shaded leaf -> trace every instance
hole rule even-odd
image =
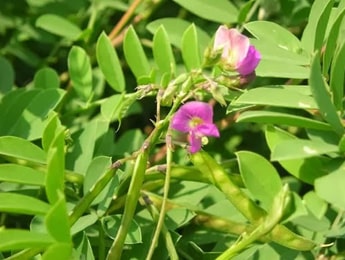
[[[45,68],[43,68],[37,71],[34,77],[34,84],[35,88],[40,88],[44,89],[53,88],[59,88],[60,86],[60,81],[59,77],[57,73],[54,69],[47,67]]]
[[[12,66],[10,62],[6,59],[2,57],[0,57],[0,94],[4,94],[11,90],[14,84],[15,74]]]
[[[333,127],[334,131],[341,135],[344,133],[344,128],[337,113],[336,109],[332,103],[330,95],[327,90],[328,88],[326,83],[321,73],[320,57],[317,52],[313,57],[310,77],[309,82],[312,92],[321,114],[326,121]]]
[[[108,236],[113,239],[114,239],[120,226],[121,222],[122,215],[110,215],[112,216],[107,216],[101,219],[102,225],[103,228],[107,236]],[[142,241],[141,231],[140,227],[133,218],[132,220],[129,227],[128,233],[126,237],[125,244],[132,244],[141,243]]]
[[[82,32],[80,28],[79,27],[63,17],[53,14],[44,14],[39,17],[36,21],[36,26],[45,30],[49,32],[73,41],[78,39]]]
[[[69,72],[73,87],[82,100],[86,101],[89,99],[92,92],[92,72],[91,65],[89,57],[83,48],[77,46],[73,46],[70,51],[68,55],[68,66]]]

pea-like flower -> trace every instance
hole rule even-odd
[[[213,111],[212,107],[208,104],[203,102],[195,101],[191,101],[181,106],[174,116],[171,123],[171,128],[184,133],[188,133],[188,140],[190,144],[189,152],[194,153],[198,152],[201,148],[202,144],[202,138],[206,136],[210,136],[219,137],[219,132],[216,126],[213,122]]]
[[[214,51],[218,51],[221,50],[221,61],[225,67],[230,69],[235,70],[243,76],[251,74],[255,69],[259,63],[261,59],[261,55],[255,48],[252,44],[251,46],[249,40],[245,35],[241,34],[238,30],[234,29],[229,29],[224,26],[220,26],[215,34],[215,38],[213,48]]]

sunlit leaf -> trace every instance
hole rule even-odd
[[[36,232],[32,232],[27,230],[11,229],[6,229],[4,230],[0,230],[0,251],[5,251],[22,249],[33,248],[39,248],[46,247],[53,243],[54,239],[49,235]]]
[[[97,61],[104,76],[107,81],[111,87],[115,90],[122,93],[125,89],[125,81],[121,65],[116,51],[112,45],[110,40],[106,34],[102,32],[98,39],[96,47],[96,53]]]

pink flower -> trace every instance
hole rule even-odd
[[[171,123],[171,128],[184,133],[188,133],[188,140],[190,144],[189,152],[195,153],[201,149],[202,143],[202,137],[206,136],[210,136],[219,137],[219,132],[216,126],[213,122],[213,111],[212,107],[208,104],[203,102],[195,101],[191,101],[181,106],[174,116]]]
[[[242,75],[247,75],[252,73],[258,65],[261,58],[260,54],[253,45],[250,45],[249,39],[245,36],[241,34],[238,30],[234,29],[228,29],[224,26],[220,26],[216,32],[213,50],[222,50],[221,58],[224,64],[237,71]]]

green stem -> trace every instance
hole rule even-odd
[[[99,221],[99,237],[98,242],[99,240],[98,253],[98,259],[105,259],[105,236],[104,229],[103,229],[101,221]]]
[[[175,246],[170,233],[166,226],[165,226],[163,222],[161,231],[166,243],[166,246],[171,260],[179,260],[178,255],[176,251]],[[155,206],[151,200],[151,197],[147,196],[147,194],[143,194],[143,199],[146,204],[149,211],[153,219],[153,220],[158,222],[159,216],[160,215],[157,208]]]
[[[278,224],[283,215],[286,204],[289,194],[288,186],[285,186],[280,192],[277,196],[274,201],[271,209],[269,213],[261,224],[252,232],[248,235],[244,235],[239,241],[234,244],[222,254],[216,260],[226,260],[231,259],[239,253],[244,250],[254,242],[265,236],[268,233]]]
[[[141,187],[144,180],[148,158],[149,153],[152,147],[156,144],[160,137],[163,131],[167,128],[174,113],[177,109],[181,103],[184,98],[186,97],[187,93],[179,95],[175,100],[175,101],[167,116],[162,121],[156,122],[154,130],[152,131],[150,135],[145,141],[141,149],[137,152],[138,154],[131,181],[125,203],[124,212],[121,220],[121,224],[117,234],[107,256],[107,260],[120,260],[121,258],[123,248],[130,224],[135,212],[135,211],[140,194]]]
[[[165,215],[168,196],[170,185],[171,168],[172,162],[172,156],[171,141],[169,144],[167,141],[167,160],[166,169],[165,182],[163,190],[163,198],[162,202],[159,216],[156,228],[151,244],[146,260],[150,260],[152,257],[155,249],[157,245],[160,233],[161,233],[164,222]],[[177,257],[176,252],[174,249],[173,251],[169,250],[170,259],[178,259],[178,255]]]
[[[113,165],[115,165],[115,166],[106,172],[95,184],[91,189],[79,202],[75,207],[73,211],[69,217],[70,225],[72,226],[84,213],[89,207],[94,199],[101,193],[104,188],[113,177],[118,169],[122,163],[119,161]]]
[[[144,175],[146,170],[146,166],[148,158],[148,147],[144,147],[142,153],[137,157],[134,169],[133,174],[126,199],[123,216],[122,215],[121,223],[120,227],[114,240],[113,244],[110,249],[107,258],[109,260],[120,260],[121,258],[123,247],[128,231],[130,225],[134,215],[137,203],[140,193],[141,186],[144,179]]]

